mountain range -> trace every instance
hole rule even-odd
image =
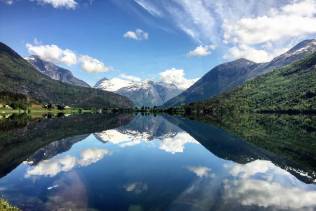
[[[67,105],[72,107],[91,108],[107,108],[111,107],[120,108],[129,108],[133,106],[133,103],[125,97],[113,93],[92,88],[76,86],[54,80],[36,70],[31,64],[24,59],[8,46],[0,42],[0,82],[1,80],[0,89],[1,94],[0,97],[0,103],[11,103],[6,101],[16,101],[22,99],[27,102],[31,102],[39,104],[54,104]]]
[[[29,63],[33,65],[35,69],[36,69],[43,74],[55,80],[56,80],[73,85],[85,87],[90,87],[90,85],[83,81],[73,76],[72,72],[71,71],[58,66],[50,62],[42,60],[39,56],[33,55],[26,58],[25,58]]]
[[[208,72],[203,77],[190,87],[179,95],[166,102],[163,106],[166,107],[171,107],[205,100],[231,90],[243,84],[247,81],[263,74],[270,72],[275,69],[292,63],[301,60],[311,53],[316,52],[316,40],[306,40],[300,43],[285,53],[275,58],[271,61],[266,63],[257,63],[244,59],[240,59],[230,62],[218,65]]]
[[[100,89],[108,91],[112,91],[123,96],[125,96],[132,100],[135,105],[139,107],[144,106],[149,106],[149,107],[162,105],[170,99],[180,94],[183,90],[178,87],[174,84],[170,84],[162,82],[156,82],[148,80],[142,81],[120,81],[120,79],[110,79],[104,78],[98,81],[94,87]]]

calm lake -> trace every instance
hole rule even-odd
[[[81,115],[55,118],[31,119],[25,116],[5,119],[0,122],[0,196],[23,210],[127,210],[132,211],[165,210],[316,210],[316,130],[314,118],[298,117],[270,117],[231,121],[227,119],[226,124],[222,125],[166,115],[116,114],[104,114],[96,115],[87,114]]]

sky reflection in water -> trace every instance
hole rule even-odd
[[[113,129],[106,130],[81,137],[72,137],[52,143],[38,151],[32,156],[0,180],[0,191],[3,196],[22,208],[26,210],[52,210],[61,208],[72,209],[125,210],[228,210],[232,209],[255,210],[263,209],[270,210],[289,209],[296,210],[312,210],[316,208],[316,184],[305,184],[290,173],[267,160],[251,160],[246,163],[240,163],[218,157],[209,151],[188,133],[161,117],[146,116],[133,119],[129,124]],[[69,142],[69,149],[52,155],[46,159],[41,159],[58,147]]]

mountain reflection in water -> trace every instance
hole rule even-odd
[[[203,210],[280,210],[285,209],[296,210],[307,209],[311,210],[316,208],[316,185],[315,166],[299,157],[291,157],[286,153],[275,153],[274,149],[242,139],[217,126],[174,116],[147,116],[128,114],[114,114],[92,115],[82,115],[50,119],[24,120],[1,123],[0,144],[0,194],[17,206],[25,210],[51,210],[66,209],[79,210]]]

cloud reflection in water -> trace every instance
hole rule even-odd
[[[111,154],[109,150],[105,149],[86,149],[82,151],[81,151],[79,159],[73,156],[68,155],[61,157],[56,157],[49,160],[45,160],[27,170],[25,177],[38,176],[46,176],[53,177],[62,172],[67,172],[78,166],[79,167],[87,166],[97,162],[97,161],[101,160],[104,156],[109,155]]]
[[[120,147],[127,147],[132,146],[153,140],[157,140],[159,144],[159,149],[173,154],[183,152],[186,144],[192,143],[193,144],[197,144],[198,142],[186,132],[180,132],[170,133],[160,136],[156,137],[152,137],[149,133],[144,132],[140,132],[132,130],[124,130],[112,129],[114,130],[109,130],[94,134],[97,139],[103,142],[108,142],[119,146]]]

